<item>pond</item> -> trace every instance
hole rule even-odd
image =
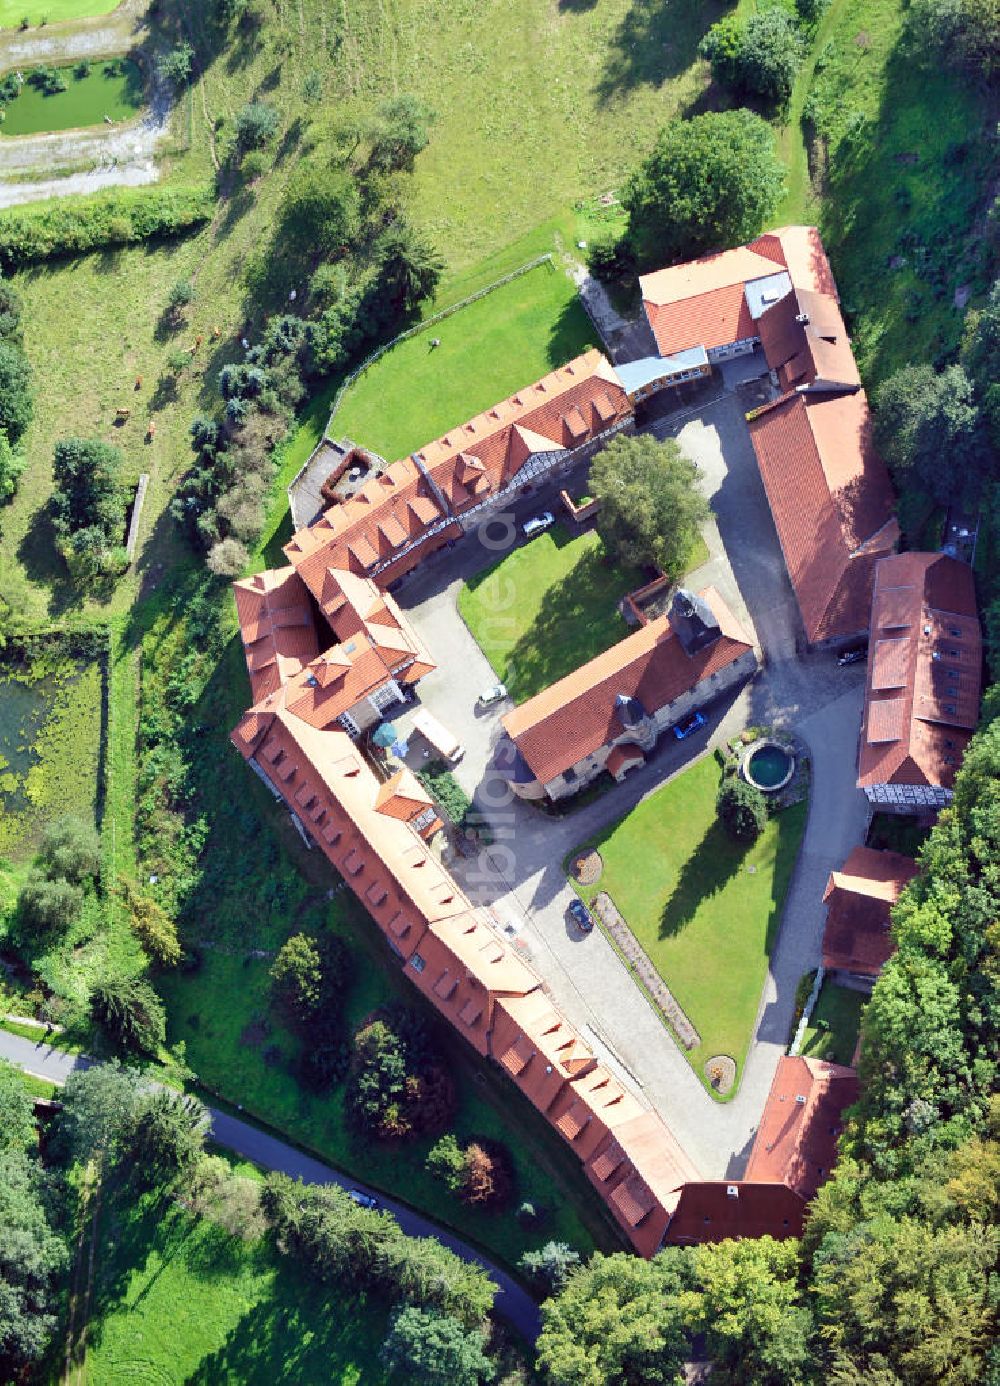
[[[133,117],[144,103],[144,78],[140,64],[130,59],[117,58],[57,67],[21,70],[24,81],[18,84],[16,73],[7,73],[0,81],[0,101],[5,102],[0,134],[7,137],[104,125],[106,117],[115,122]],[[56,90],[61,84],[66,89]]]
[[[790,753],[774,741],[768,741],[761,744],[748,756],[745,766],[745,774],[750,782],[765,791],[774,791],[784,786],[790,778],[794,767],[794,760]]]

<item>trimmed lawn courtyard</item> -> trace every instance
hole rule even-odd
[[[595,886],[577,889],[588,899],[606,890],[700,1036],[702,1042],[689,1051],[681,1050],[711,1092],[703,1067],[714,1055],[730,1055],[737,1063],[736,1091],[757,1015],[769,954],[777,936],[781,911],[805,825],[807,805],[804,801],[771,818],[758,841],[748,848],[733,842],[716,819],[715,802],[721,771],[714,757],[706,755],[663,787],[599,837],[575,850],[571,860],[584,848],[597,848],[605,867]]]
[[[405,456],[598,344],[596,333],[580,302],[574,284],[560,266],[546,262],[393,347],[347,391],[330,426],[334,437],[346,436],[392,460]]]
[[[566,526],[559,524],[514,550],[463,587],[458,603],[460,612],[478,644],[516,703],[521,703],[627,636],[629,628],[617,609],[620,598],[644,581],[641,572],[609,562],[596,532],[572,535]]]
[[[863,1010],[869,999],[864,993],[832,983],[827,980],[822,986],[817,1003],[806,1031],[799,1052],[804,1057],[824,1060],[850,1066],[857,1043]]]

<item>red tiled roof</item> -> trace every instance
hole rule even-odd
[[[502,724],[540,783],[546,784],[580,760],[625,733],[615,705],[619,694],[637,699],[650,716],[740,657],[753,646],[714,588],[703,592],[723,631],[713,643],[689,657],[676,636],[667,615],[656,619],[503,717]]]
[[[795,1192],[782,1183],[748,1183],[740,1181],[693,1181],[684,1184],[677,1207],[670,1221],[665,1240],[670,1245],[691,1245],[737,1238],[756,1238],[767,1235],[776,1239],[797,1238],[802,1235],[805,1201]]]
[[[823,966],[829,970],[842,970],[873,977],[877,976],[893,951],[890,911],[906,884],[919,872],[913,859],[892,852],[856,846],[840,871],[831,873],[824,896],[827,912],[823,938]]]
[[[807,637],[811,643],[861,632],[867,625],[874,560],[891,550],[898,537],[890,483],[884,466],[871,445],[869,411],[863,391],[844,395],[790,393],[748,419],[751,439]]]
[[[973,574],[970,567],[944,554],[910,552],[883,559],[877,567],[871,611],[871,634],[859,763],[858,786],[878,784],[913,784],[951,787],[964,750],[978,719],[982,653]]]
[[[254,703],[275,692],[318,653],[318,640],[310,607],[308,591],[292,566],[262,573],[234,582],[233,588]]]
[[[640,290],[644,307],[661,355],[666,356],[699,345],[709,349],[755,336],[757,331],[745,297],[745,283],[779,273],[785,266],[781,246],[774,236],[765,236],[750,245],[705,256],[697,260],[666,268],[640,277]]]
[[[614,776],[618,774],[624,766],[644,763],[645,757],[643,750],[633,743],[624,743],[613,748],[610,753],[605,764],[609,773]]]
[[[812,1059],[784,1056],[779,1062],[749,1158],[745,1179],[751,1183],[784,1183],[808,1203],[828,1176],[835,1162],[843,1111],[858,1099],[857,1075],[853,1069]]]

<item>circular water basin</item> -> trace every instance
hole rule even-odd
[[[745,778],[756,787],[766,793],[773,793],[783,788],[791,779],[795,769],[795,759],[793,754],[778,742],[771,740],[760,740],[748,749],[742,767]]]

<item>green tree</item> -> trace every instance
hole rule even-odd
[[[177,44],[167,53],[161,56],[157,62],[157,70],[161,78],[168,82],[176,88],[186,85],[192,74],[194,51],[189,43],[182,41]]]
[[[115,1061],[72,1070],[61,1092],[62,1107],[58,1120],[58,1137],[68,1159],[78,1161],[87,1159],[98,1151],[113,1162],[130,1147],[138,1114],[142,1103],[142,1092],[138,1074]]]
[[[39,849],[38,859],[50,877],[63,879],[78,885],[95,878],[100,872],[100,841],[94,825],[70,814],[56,820],[47,826],[43,832]]]
[[[309,1019],[320,1003],[323,987],[323,968],[316,939],[300,933],[291,936],[281,947],[270,970],[272,1000],[295,1022],[300,1023]]]
[[[404,94],[391,98],[379,107],[371,129],[371,147],[368,166],[377,171],[411,170],[416,157],[426,146],[429,140],[429,126],[433,117],[428,107],[415,96]]]
[[[693,1333],[705,1335],[706,1352],[711,1361],[728,1373],[728,1380],[741,1386],[781,1386],[810,1379],[812,1318],[799,1283],[799,1249],[797,1241],[778,1241],[768,1236],[701,1245],[694,1252],[694,1271],[697,1287],[689,1300],[689,1324]]]
[[[648,434],[630,436],[618,435],[595,457],[590,470],[590,489],[600,501],[596,525],[607,552],[635,565],[656,565],[674,581],[684,572],[701,525],[708,516],[708,506],[699,488],[697,466],[683,455],[673,439],[660,442]]]
[[[32,371],[27,358],[16,342],[9,340],[0,340],[0,429],[12,446],[16,446],[33,418]]]
[[[357,235],[360,219],[358,190],[355,182],[346,172],[304,161],[286,187],[278,210],[275,242],[282,250],[302,259],[307,257],[314,263],[316,257],[341,256]]]
[[[767,819],[767,809],[764,797],[760,790],[750,784],[739,774],[725,778],[719,788],[716,807],[719,818],[728,833],[738,842],[751,843],[756,840],[765,827]]]
[[[154,1092],[143,1104],[135,1124],[130,1163],[141,1181],[148,1186],[169,1189],[180,1183],[189,1183],[204,1152],[205,1140],[209,1125],[208,1113],[200,1101],[186,1094],[162,1089]]]
[[[69,1259],[64,1239],[52,1226],[46,1194],[46,1182],[39,1164],[20,1149],[9,1148],[0,1152],[0,1374],[5,1381],[24,1379],[24,1370],[39,1361],[48,1348],[58,1321],[60,1281]]]
[[[84,895],[81,888],[64,879],[52,879],[36,866],[30,872],[20,892],[18,899],[19,914],[22,922],[30,931],[37,932],[67,928],[77,917],[83,905]]]
[[[674,120],[662,130],[651,155],[629,179],[621,199],[629,218],[627,237],[642,269],[654,267],[746,242],[758,234],[775,209],[783,190],[783,170],[776,153],[774,134],[762,117],[743,109]]]
[[[795,76],[802,59],[803,46],[794,22],[784,9],[774,6],[752,14],[743,22],[733,14],[712,27],[705,36],[698,51],[711,62],[714,79],[740,93],[759,96],[777,105],[785,105],[789,100]]]
[[[518,1262],[518,1267],[535,1290],[545,1297],[560,1293],[566,1285],[569,1275],[580,1263],[580,1254],[563,1242],[549,1241],[539,1249],[524,1252]]]
[[[0,339],[20,343],[22,334],[21,325],[23,310],[23,302],[19,294],[10,281],[0,279]]]
[[[26,463],[24,457],[15,453],[5,433],[0,429],[0,505],[14,498]]]
[[[485,1334],[480,1330],[468,1331],[452,1317],[437,1312],[407,1306],[394,1316],[381,1357],[394,1379],[419,1383],[423,1386],[473,1386],[494,1380],[494,1366],[484,1352]]]
[[[683,1313],[683,1294],[690,1286],[690,1270],[684,1252],[669,1248],[648,1262],[625,1254],[595,1255],[587,1266],[573,1272],[562,1292],[542,1305],[542,1329],[537,1346],[537,1361],[552,1386],[672,1386],[682,1380],[683,1366],[689,1352]]]
[[[4,1061],[0,1061],[0,1152],[10,1149],[25,1150],[34,1142],[36,1132],[33,1103],[25,1087],[22,1075],[18,1069]]]
[[[991,470],[991,455],[970,380],[962,366],[950,366],[938,374],[930,365],[906,366],[887,378],[875,395],[875,438],[900,487],[915,485],[943,505],[962,497],[969,505],[978,502],[984,482]]]
[[[378,250],[381,260],[379,279],[380,287],[398,315],[404,317],[412,314],[423,300],[433,296],[445,264],[429,240],[406,220],[396,219],[379,242]]]
[[[180,962],[183,955],[176,924],[166,911],[153,899],[144,893],[135,881],[125,877],[119,877],[118,892],[129,914],[131,927],[148,957],[154,962],[164,967],[174,967]]]
[[[243,106],[237,114],[235,121],[235,129],[237,141],[241,150],[247,150],[261,148],[271,140],[278,129],[279,119],[277,111],[265,102],[253,101]]]
[[[109,547],[123,536],[126,507],[126,492],[122,479],[123,457],[119,449],[100,440],[72,437],[58,442],[55,447],[54,470],[55,489],[52,500],[53,519],[58,533],[66,539],[75,531],[93,528]]]
[[[149,983],[139,978],[122,975],[107,977],[98,982],[91,996],[91,1008],[94,1018],[104,1027],[112,1041],[127,1051],[155,1055],[165,1042],[165,1012],[161,1001]]]
[[[238,576],[246,567],[249,562],[249,553],[244,544],[234,537],[230,536],[217,541],[210,549],[206,561],[207,566],[212,574],[221,578],[233,578]]]

